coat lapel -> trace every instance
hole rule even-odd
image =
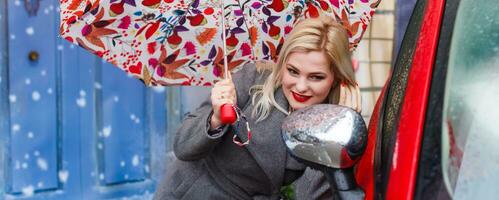
[[[245,111],[245,115],[249,116],[249,123],[252,135],[251,141],[246,147],[256,160],[272,183],[272,191],[279,191],[283,178],[285,169],[285,162],[287,151],[286,151],[284,142],[281,135],[281,126],[284,119],[287,115],[281,112],[276,108],[274,108],[266,119],[256,124],[256,120],[250,117],[253,106],[249,106]],[[275,100],[282,108],[287,109],[288,107],[288,103],[282,91],[282,88],[278,88],[275,93]],[[240,127],[238,128],[245,131],[238,131],[238,137],[243,140],[247,140],[246,132],[246,128]],[[241,123],[239,126],[243,126]]]

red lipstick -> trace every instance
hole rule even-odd
[[[306,96],[298,94],[294,92],[291,92],[293,96],[293,98],[297,101],[301,103],[305,102],[311,98],[311,96]]]

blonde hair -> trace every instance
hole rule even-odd
[[[272,69],[272,71],[266,80],[263,85],[255,85],[250,90],[252,97],[252,104],[255,105],[252,112],[253,117],[257,116],[257,122],[264,120],[268,117],[272,108],[275,107],[280,111],[286,114],[289,114],[286,109],[277,104],[274,97],[274,93],[281,85],[282,78],[281,69],[286,64],[289,54],[297,52],[306,53],[314,51],[322,51],[330,63],[331,68],[334,78],[334,82],[328,97],[327,102],[333,104],[337,104],[339,100],[340,87],[337,86],[341,83],[349,85],[355,85],[354,73],[350,56],[348,36],[346,31],[343,26],[335,21],[333,17],[323,16],[319,16],[321,17],[305,19],[297,23],[286,39],[282,49],[278,57],[277,62]],[[257,100],[257,96],[262,98]]]

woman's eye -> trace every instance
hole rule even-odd
[[[322,80],[325,78],[321,76],[311,76],[310,79],[313,80]]]
[[[297,75],[299,73],[295,70],[290,68],[288,68],[288,72],[293,75]]]

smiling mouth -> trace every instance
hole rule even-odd
[[[291,92],[293,96],[293,98],[297,101],[301,103],[305,102],[311,98],[311,96],[306,96],[298,94],[294,92]]]

